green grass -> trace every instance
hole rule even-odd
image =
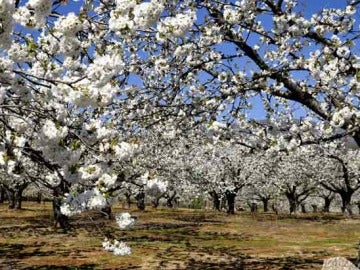
[[[347,219],[338,214],[324,215],[311,214],[292,216],[275,216],[271,214],[259,214],[255,217],[243,212],[233,216],[209,211],[182,209],[150,209],[142,213],[132,208],[131,213],[139,219],[132,229],[122,231],[118,229],[115,221],[103,219],[97,213],[92,213],[93,223],[87,214],[72,218],[72,230],[66,234],[52,227],[51,212],[51,204],[39,205],[35,203],[25,203],[22,211],[7,210],[6,205],[0,205],[0,269],[11,266],[11,269],[320,269],[323,259],[334,256],[344,256],[354,261],[357,253],[357,245],[360,238],[360,218]],[[119,240],[126,241],[132,248],[132,255],[124,257],[119,257],[103,250],[101,244],[104,238],[104,232],[110,233]],[[129,211],[127,209],[115,208],[113,212]]]

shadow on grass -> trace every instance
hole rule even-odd
[[[88,270],[97,269],[95,264],[84,264],[84,265],[73,267],[66,266],[48,265],[32,267],[27,267],[23,269],[32,270],[53,270],[64,270],[62,269],[69,270]]]
[[[70,255],[70,251],[44,251],[40,249],[46,245],[48,245],[44,242],[41,242],[34,245],[33,244],[30,251],[26,250],[28,247],[22,244],[2,244],[0,247],[0,256],[9,260],[20,260],[25,258],[37,256],[41,257],[46,256],[53,256],[57,255],[62,256],[66,256]]]
[[[70,251],[58,251],[60,250],[44,251],[40,249],[49,244],[44,242],[40,242],[35,245],[37,246],[32,246],[29,251],[26,249],[30,248],[22,244],[2,244],[0,247],[0,258],[6,259],[0,265],[0,269],[8,270],[18,269],[16,270],[24,269],[28,270],[35,269],[91,269],[97,269],[98,266],[94,264],[84,264],[79,266],[57,265],[38,265],[36,266],[26,265],[21,262],[22,259],[30,258],[35,257],[45,257],[49,256],[58,257],[70,257],[75,258],[72,256]]]
[[[344,215],[340,214],[315,214],[309,213],[307,214],[294,214],[296,215],[284,214],[280,215],[276,218],[279,220],[286,220],[284,219],[295,220],[314,221],[329,221],[327,222],[343,220],[345,218]],[[358,217],[351,217],[354,219],[358,219]]]
[[[250,269],[254,270],[275,269],[289,270],[306,269],[320,269],[323,262],[323,258],[303,258],[300,256],[294,256],[270,258],[265,258],[251,257],[235,249],[229,248],[201,248],[201,249],[189,247],[186,252],[182,252],[179,250],[170,248],[158,255],[160,269],[211,269],[215,270],[232,269]],[[172,261],[175,256],[180,261],[176,262]],[[189,253],[198,255],[189,257]]]
[[[250,240],[251,236],[246,234],[240,233],[216,232],[203,232],[199,230],[202,225],[196,224],[189,224],[191,223],[183,224],[161,223],[151,223],[147,224],[143,224],[125,232],[122,240],[126,241],[137,242],[154,242],[156,241],[176,244],[183,243],[188,243],[191,241],[219,241],[228,240],[243,241]]]

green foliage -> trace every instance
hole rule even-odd
[[[190,204],[190,208],[195,209],[203,209],[205,205],[205,202],[203,198],[200,197],[192,199],[191,203]]]

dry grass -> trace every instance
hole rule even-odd
[[[357,244],[360,238],[360,219],[347,219],[339,215],[301,215],[294,217],[263,214],[253,217],[246,213],[229,216],[225,214],[199,210],[179,209],[170,210],[164,209],[141,212],[132,209],[131,213],[138,217],[138,222],[132,229],[124,231],[118,229],[115,222],[104,219],[92,213],[93,222],[85,215],[72,219],[72,231],[66,233],[53,229],[52,225],[50,204],[40,205],[33,203],[24,203],[25,209],[20,211],[7,210],[5,205],[0,205],[0,269],[202,269],[320,269],[324,258],[335,256],[344,256],[354,261],[357,254]],[[115,256],[103,250],[101,246],[105,233],[127,242],[132,248],[132,255],[124,257]],[[128,211],[120,208],[115,208],[113,212]]]

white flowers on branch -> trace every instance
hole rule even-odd
[[[342,9],[329,8],[311,16],[304,16],[296,6],[306,1],[285,0],[281,6],[271,5],[279,1],[243,0],[232,3],[228,1],[167,1],[159,0],[139,1],[135,0],[83,1],[74,5],[74,1],[61,1],[57,6],[52,6],[56,1],[34,0],[17,2],[17,8],[14,0],[0,0],[0,116],[1,124],[0,166],[7,174],[19,177],[40,166],[42,180],[54,188],[67,184],[59,196],[66,194],[61,211],[68,215],[91,209],[99,209],[111,203],[112,191],[122,187],[117,175],[126,167],[137,176],[151,170],[151,177],[140,178],[142,188],[164,192],[172,186],[171,180],[176,171],[182,172],[175,178],[187,183],[190,172],[195,175],[197,186],[202,187],[206,177],[213,188],[239,190],[248,180],[240,171],[245,169],[238,165],[237,153],[232,150],[232,143],[238,142],[254,150],[267,147],[274,151],[292,151],[303,143],[331,137],[341,132],[352,135],[360,146],[359,102],[360,80],[360,61],[356,47],[359,43],[354,15],[359,9],[358,1],[344,3]],[[204,149],[191,146],[194,161],[171,160],[156,153],[164,151],[176,155],[167,143],[204,122],[202,134],[206,133],[206,143],[218,145]],[[150,128],[162,134],[151,143],[145,141],[133,142]],[[106,242],[108,250],[128,250],[117,243]],[[293,126],[294,114],[301,114],[307,120]],[[148,152],[137,158],[140,147],[148,148]],[[258,121],[257,106],[266,122]],[[176,164],[186,163],[190,171],[185,171]],[[201,153],[210,156],[209,162],[203,162]],[[228,139],[227,146],[221,146],[225,134]],[[212,161],[216,162],[223,170],[214,169]],[[168,141],[163,144],[159,137]]]

